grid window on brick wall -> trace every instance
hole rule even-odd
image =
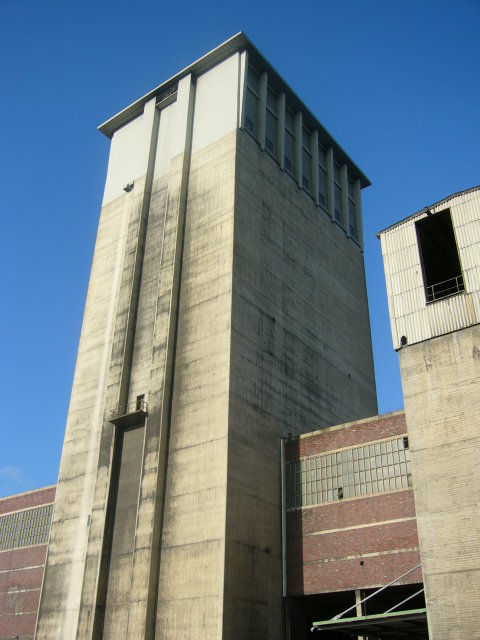
[[[404,438],[400,437],[309,457],[296,461],[291,461],[286,463],[287,509],[293,509],[301,507],[322,504],[349,498],[353,498],[408,488],[411,484],[410,452],[405,447]]]
[[[0,551],[21,547],[25,547],[34,545],[47,543],[49,534],[53,509],[53,504],[48,505],[7,514],[0,516]]]

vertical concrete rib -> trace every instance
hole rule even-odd
[[[162,279],[159,283],[156,320],[154,332],[152,364],[150,379],[151,405],[155,407],[156,420],[147,421],[144,470],[147,479],[149,460],[153,463],[152,471],[156,476],[156,484],[153,507],[151,534],[151,550],[148,569],[148,597],[145,615],[145,639],[150,640],[155,637],[156,617],[160,563],[160,554],[165,504],[165,486],[170,430],[178,324],[178,319],[184,244],[186,208],[190,167],[195,97],[195,87],[192,77],[188,76],[179,83],[179,103],[186,106],[184,152],[177,160],[179,167],[172,161],[161,264]],[[133,578],[141,581],[145,579],[145,572],[139,566],[139,573]],[[135,625],[129,623],[130,638],[138,632]],[[154,427],[160,422],[160,431]],[[176,172],[178,183],[172,172]]]
[[[76,638],[102,638],[103,630],[111,547],[117,492],[116,482],[120,471],[120,448],[123,438],[117,438],[116,429],[104,416],[102,429],[97,477],[85,563],[81,602]],[[144,251],[153,181],[153,172],[159,125],[159,114],[152,103],[149,108],[154,108],[147,171],[141,201],[133,210],[129,224],[128,234],[112,350],[106,397],[106,411],[127,404],[136,321],[143,264]],[[100,542],[100,559],[97,550]],[[92,582],[96,585],[92,594]]]

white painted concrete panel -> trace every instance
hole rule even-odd
[[[155,99],[145,105],[144,113],[115,132],[112,139],[103,202],[103,206],[124,194],[123,190],[125,186],[146,174],[155,105]]]
[[[228,134],[237,127],[238,113],[238,99],[239,83],[238,79],[239,69],[238,54],[235,54],[197,79],[192,151],[196,152]]]

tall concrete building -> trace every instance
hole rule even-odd
[[[276,639],[283,637],[281,517],[280,437],[371,416],[377,411],[362,250],[361,189],[370,182],[251,43],[240,33],[174,76],[102,125],[99,130],[111,139],[110,157],[66,430],[36,635],[37,640],[189,638]]]
[[[453,195],[424,209],[380,233],[384,259],[393,341],[399,355],[410,449],[420,551],[422,562],[430,637],[434,640],[480,638],[478,603],[480,599],[480,512],[478,499],[480,488],[480,467],[478,461],[480,440],[480,186]]]

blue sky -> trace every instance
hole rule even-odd
[[[277,2],[245,1],[235,4],[206,0],[198,4],[152,2],[44,0],[0,0],[0,78],[1,86],[0,175],[3,185],[0,203],[3,237],[0,330],[0,383],[2,391],[2,445],[0,449],[0,496],[56,482],[83,310],[108,159],[109,141],[95,130],[99,124],[238,31],[242,29],[373,182],[363,193],[365,257],[380,412],[403,407],[397,357],[392,348],[380,248],[374,233],[445,196],[480,183],[480,46],[478,40],[480,0],[356,0]]]

